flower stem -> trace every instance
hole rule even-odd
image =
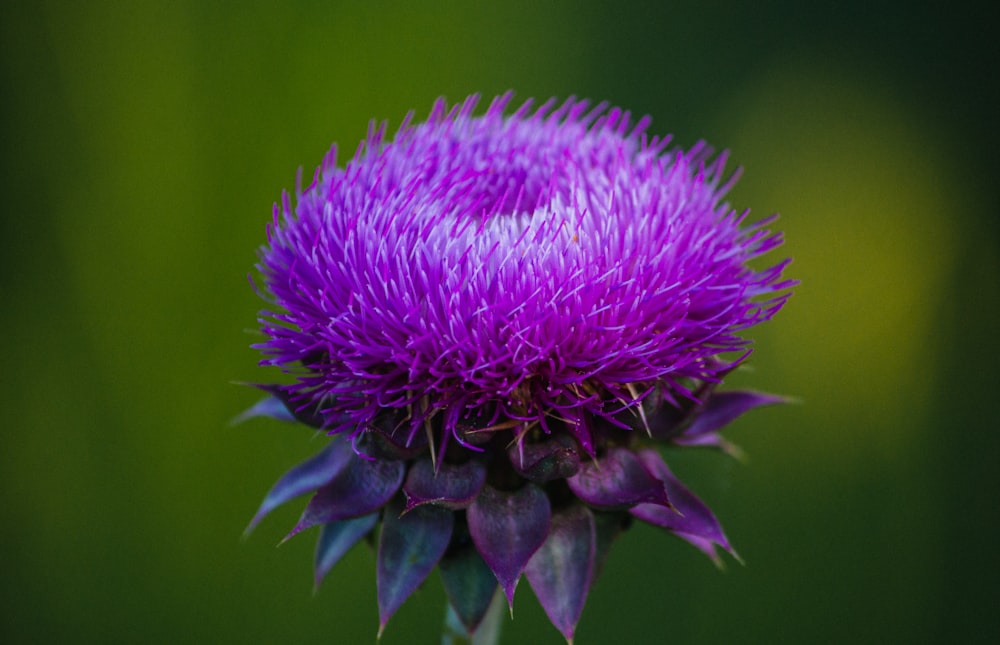
[[[497,645],[501,629],[501,617],[504,613],[506,608],[506,600],[498,587],[494,594],[487,612],[478,626],[473,632],[468,631],[449,602],[447,608],[444,629],[442,636],[441,645]]]

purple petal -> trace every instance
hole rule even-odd
[[[581,504],[575,504],[553,514],[548,538],[530,559],[525,570],[526,577],[553,625],[571,642],[576,625],[580,617],[593,577],[596,546],[595,520],[591,511]]]
[[[486,564],[472,542],[466,524],[456,525],[450,549],[437,565],[452,608],[468,632],[473,633],[482,621],[488,610],[497,587],[497,578]]]
[[[352,452],[353,457],[341,473],[326,485],[317,491],[302,514],[297,525],[284,539],[288,539],[301,531],[316,525],[360,516],[373,512],[384,504],[399,490],[405,471],[404,461],[369,461],[356,456]]]
[[[312,458],[295,467],[278,480],[268,493],[246,530],[245,535],[250,533],[261,520],[275,508],[294,498],[324,486],[340,474],[354,455],[350,445],[338,437],[334,437],[326,448]]]
[[[416,461],[412,464],[403,487],[403,491],[407,498],[406,511],[420,505],[430,503],[439,504],[454,510],[467,508],[478,495],[486,480],[486,468],[483,462],[473,459],[459,465],[442,463],[435,474],[433,461],[428,457]]]
[[[604,457],[596,461],[583,463],[578,474],[566,480],[573,493],[589,505],[606,510],[625,509],[640,503],[658,504],[662,506],[671,506],[662,483],[652,475],[647,470],[632,452],[623,448],[611,448]]]
[[[732,553],[732,549],[718,521],[710,509],[683,485],[671,472],[658,453],[654,450],[644,450],[639,453],[639,457],[649,470],[662,481],[676,510],[674,511],[651,504],[640,504],[630,510],[631,514],[641,520],[668,529],[707,553],[711,557],[715,554],[714,548],[706,549],[706,542],[715,544]]]
[[[749,410],[762,406],[788,402],[786,398],[774,395],[746,390],[729,391],[715,392],[710,395],[702,409],[694,409],[692,423],[682,432],[680,436],[688,439],[719,430]]]
[[[317,547],[315,558],[315,587],[319,586],[326,575],[332,568],[357,542],[374,528],[378,518],[378,512],[351,519],[334,521],[323,525]]]
[[[552,438],[538,443],[513,444],[508,450],[508,457],[515,470],[524,477],[537,483],[570,477],[578,472],[580,467],[580,458],[575,440],[566,435],[560,434]]]
[[[467,516],[470,533],[479,552],[503,588],[511,609],[516,585],[529,559],[545,540],[549,532],[551,509],[547,495],[535,484],[528,484],[515,492],[500,491],[487,485],[469,508]]]
[[[454,513],[447,509],[434,506],[423,506],[414,509],[401,516],[403,509],[402,499],[398,499],[388,506],[384,515],[377,556],[377,585],[380,620],[380,634],[390,618],[402,604],[427,577],[444,554],[451,539],[454,522]]]

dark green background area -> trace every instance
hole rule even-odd
[[[730,201],[761,216],[780,211],[791,275],[803,281],[784,312],[754,333],[757,352],[735,383],[798,397],[802,403],[753,413],[733,426],[730,436],[749,453],[747,464],[696,451],[667,455],[675,470],[716,510],[746,565],[733,562],[721,574],[694,549],[649,527],[635,527],[617,544],[586,605],[577,643],[995,642],[999,635],[996,552],[999,434],[996,418],[1000,254],[997,215],[998,86],[987,63],[996,45],[995,25],[975,5],[930,9],[903,2],[751,3],[508,2],[507,3],[174,2],[8,3],[0,16],[2,171],[0,287],[8,308],[0,320],[3,347],[0,466],[0,640],[16,643],[372,643],[377,626],[373,553],[356,548],[312,597],[312,535],[274,549],[300,509],[281,509],[243,543],[239,535],[274,478],[321,445],[301,429],[266,420],[229,425],[259,394],[230,383],[273,379],[250,347],[260,302],[247,282],[274,202],[303,166],[308,176],[334,140],[348,157],[374,117],[397,124],[411,108],[424,115],[435,98],[517,91],[517,98],[581,95],[653,115],[653,130],[687,147],[701,138],[730,149],[745,173]],[[445,600],[435,573],[389,624],[383,643],[437,643]],[[562,641],[522,583],[504,643]]]

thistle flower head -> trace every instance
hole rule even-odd
[[[332,435],[325,450],[278,481],[250,526],[293,496],[314,493],[293,533],[322,524],[316,580],[357,540],[378,528],[378,594],[382,625],[437,564],[454,610],[470,630],[478,624],[498,583],[512,604],[515,587],[524,573],[556,627],[570,639],[604,551],[629,515],[665,528],[711,555],[730,546],[712,513],[673,477],[653,444],[727,446],[717,433],[723,425],[748,409],[780,399],[751,392],[716,392],[716,385],[749,354],[744,330],[771,317],[787,299],[786,261],[758,271],[747,262],[779,245],[781,238],[730,209],[722,198],[736,177],[724,175],[725,158],[701,143],[686,151],[669,147],[669,139],[646,135],[647,118],[633,123],[628,112],[575,100],[532,108],[530,101],[507,115],[508,94],[475,117],[476,96],[451,109],[440,100],[422,125],[406,120],[392,139],[375,124],[349,163],[338,169],[334,148],[309,184],[277,204],[259,266],[274,310],[262,314],[264,364],[281,366],[296,377],[291,385],[265,386],[271,396],[253,411],[298,420]]]

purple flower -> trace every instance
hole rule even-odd
[[[646,135],[647,118],[632,124],[628,112],[572,99],[532,110],[530,101],[505,117],[510,94],[494,100],[483,116],[473,116],[476,96],[450,109],[439,100],[424,124],[404,123],[390,141],[377,125],[342,170],[331,150],[310,185],[276,206],[259,267],[275,310],[262,313],[264,364],[281,366],[296,378],[293,384],[264,386],[270,396],[250,412],[296,420],[331,435],[325,450],[279,479],[251,523],[251,528],[276,506],[305,493],[314,493],[292,534],[321,525],[316,564],[317,583],[350,547],[377,528],[378,598],[382,626],[437,565],[454,611],[470,631],[481,621],[498,583],[511,604],[519,578],[525,575],[555,626],[570,640],[588,591],[609,546],[631,516],[664,528],[712,556],[731,547],[713,513],[673,476],[655,445],[728,447],[718,431],[748,409],[782,400],[754,392],[715,391],[723,377],[750,354],[743,330],[770,318],[784,304],[792,282],[781,277],[788,260],[760,271],[747,262],[779,246],[781,237],[763,228],[772,218],[750,225],[721,199],[736,177],[724,178],[725,154],[716,156],[702,143],[687,151],[669,148],[669,139]]]

